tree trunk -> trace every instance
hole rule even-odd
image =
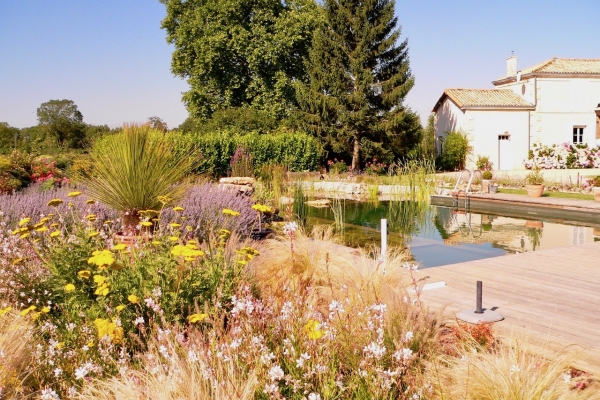
[[[360,143],[358,135],[354,135],[353,142],[353,154],[351,167],[351,171],[354,172],[358,172],[360,168],[359,164],[360,158],[359,149],[360,151]]]

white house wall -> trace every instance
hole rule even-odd
[[[446,98],[435,114],[435,137],[436,149],[439,155],[441,145],[439,139],[441,137],[445,137],[448,132],[462,130],[466,132],[466,120],[464,112],[453,102],[450,99]]]
[[[573,126],[585,126],[583,133],[583,142],[592,147],[598,145],[596,137],[596,117],[594,111],[600,102],[600,79],[570,78],[564,78],[535,78],[506,85],[498,86],[498,88],[509,88],[536,106],[536,111],[531,113],[530,120],[531,144],[537,143],[547,145],[573,142]]]
[[[466,110],[466,117],[471,120],[472,130],[467,132],[473,151],[471,154],[469,167],[474,167],[478,156],[487,156],[493,164],[493,167],[496,171],[501,166],[503,170],[518,169],[523,169],[523,161],[528,158],[528,127],[529,111],[504,111]],[[512,161],[512,165],[500,165],[499,154],[499,135],[509,135],[510,138],[508,147]]]

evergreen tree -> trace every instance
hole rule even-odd
[[[395,0],[324,0],[325,23],[315,32],[307,66],[310,80],[308,85],[298,84],[298,100],[304,120],[317,136],[321,138],[325,146],[338,153],[344,151],[352,155],[352,170],[359,170],[361,148],[374,154],[378,152],[394,158],[420,142],[422,128],[417,115],[403,105],[403,100],[414,85],[414,78],[409,68],[408,47],[407,39],[398,44],[401,32],[394,14]]]

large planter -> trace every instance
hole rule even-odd
[[[529,197],[541,197],[544,190],[544,185],[525,185],[525,188]]]
[[[482,179],[482,191],[483,193],[487,193],[489,192],[489,188],[491,180],[486,179]]]
[[[594,187],[593,190],[594,198],[596,202],[600,202],[600,187]]]

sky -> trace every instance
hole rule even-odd
[[[19,128],[37,125],[36,109],[44,102],[55,99],[72,99],[82,114],[86,123],[118,127],[124,123],[145,122],[149,117],[158,116],[171,128],[176,127],[188,117],[180,95],[189,88],[187,83],[170,72],[172,48],[166,41],[166,35],[160,24],[165,15],[164,5],[155,0],[0,0],[0,121]],[[493,88],[491,81],[505,75],[507,57],[513,52],[518,58],[518,68],[523,69],[554,57],[577,58],[600,58],[600,2],[596,0],[452,0],[396,0],[396,13],[402,29],[402,40],[408,39],[410,65],[416,83],[404,103],[420,115],[424,123],[445,88]]]

